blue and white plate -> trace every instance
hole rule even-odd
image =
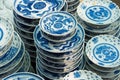
[[[77,70],[72,72],[71,72],[67,74],[64,78],[64,80],[104,80],[102,78],[95,73],[91,72],[92,71],[82,70]]]
[[[119,51],[120,45],[120,40],[118,38],[111,35],[98,35],[100,36],[96,36],[89,40],[86,45],[85,51],[88,58],[95,64],[99,66],[109,68],[113,68],[119,66],[120,66],[120,55],[119,57],[120,53],[120,49]]]
[[[48,40],[44,38],[39,30],[39,27],[37,26],[33,34],[35,43],[38,47],[46,51],[54,53],[64,53],[62,52],[69,54],[69,53],[78,51],[78,50],[81,46],[81,45],[84,41],[85,35],[84,30],[78,23],[77,27],[78,25],[77,33],[74,35],[76,36],[74,36],[69,40],[62,43],[52,43],[48,41]]]
[[[13,60],[19,53],[19,52],[21,49],[21,38],[17,35],[19,34],[14,34],[13,40],[14,39],[11,45],[9,50],[6,52],[4,56],[0,58],[0,67],[1,67],[7,64]],[[10,34],[10,36],[11,36],[11,35]]]
[[[69,40],[74,35],[76,31],[77,22],[76,20],[70,13],[61,11],[62,12],[52,12],[47,14],[41,18],[39,24],[38,24],[41,31],[44,37],[51,41],[57,42]]]
[[[79,24],[81,24],[81,26],[83,26],[85,30],[86,30],[97,33],[106,33],[110,32],[114,30],[118,27],[120,26],[120,22],[119,24],[120,20],[118,20],[114,22],[107,27],[101,29],[99,28],[100,29],[95,28],[92,26],[88,25],[83,21],[79,18],[78,14],[76,12],[75,16]]]
[[[31,64],[30,65],[31,60],[30,62],[30,56],[28,52],[26,51],[25,50],[24,61],[23,59],[23,64],[19,71],[17,72],[28,72]]]
[[[84,0],[81,2],[80,3],[77,9],[77,12],[79,16],[82,20],[92,24],[99,25],[107,25],[116,21],[120,16],[120,10],[118,6],[113,2],[110,0]]]
[[[93,68],[88,64],[86,64],[86,68],[91,71],[94,72],[103,78],[111,78],[120,74],[120,70],[118,70],[111,72],[106,72],[98,71]]]
[[[18,79],[23,80],[44,80],[42,77],[33,73],[27,72],[17,72],[19,73],[15,73],[8,76],[2,79],[3,80],[14,80]]]
[[[18,53],[14,59],[12,61],[5,65],[1,67],[0,68],[0,74],[6,73],[7,72],[15,68],[17,64],[18,65],[22,59],[24,54],[24,49],[25,51],[24,47],[21,46],[20,49],[21,47],[20,51],[16,52]],[[20,38],[18,34],[15,32],[14,31],[14,36],[13,41],[14,43],[16,39],[17,40],[19,38]],[[12,53],[11,51],[11,53],[10,56]],[[14,53],[13,52],[13,54],[14,54]]]
[[[11,22],[4,18],[0,17],[0,56],[1,58],[10,47],[12,38],[13,38],[14,30],[13,26]],[[5,48],[5,52],[4,50]]]
[[[49,12],[54,11],[60,11],[63,7],[65,5],[65,1],[63,0],[15,0],[14,5],[14,11],[21,16],[26,18],[33,19],[38,19],[42,17],[40,16],[42,16]]]

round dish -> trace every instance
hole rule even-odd
[[[15,73],[8,76],[2,79],[3,80],[10,80],[19,79],[28,80],[32,79],[39,80],[44,80],[42,77],[33,73],[27,72],[17,72],[19,73]]]
[[[35,45],[36,45],[40,48],[46,51],[58,54],[60,53],[64,53],[68,52],[69,53],[78,51],[78,49],[79,49],[81,45],[84,41],[85,35],[84,30],[78,23],[78,27],[77,32],[75,35],[76,36],[74,36],[69,40],[62,43],[52,43],[48,41],[48,40],[44,38],[39,30],[39,27],[38,26],[36,27],[34,32],[33,35],[35,43]]]
[[[61,11],[59,12],[52,12],[47,14],[41,18],[39,23],[38,25],[44,37],[49,40],[55,42],[62,42],[70,39],[75,34],[76,30],[77,22],[76,20],[70,13]]]
[[[120,10],[118,6],[113,2],[110,0],[103,0],[105,1],[101,0],[84,0],[81,2],[80,3],[77,9],[77,12],[80,18],[84,21],[91,24],[98,25],[107,25],[112,23],[116,21],[120,16]]]
[[[65,5],[65,1],[63,0],[53,0],[55,1],[49,0],[31,0],[33,1],[29,0],[25,1],[27,0],[15,0],[14,5],[14,11],[19,15],[25,18],[32,19],[37,19],[42,18],[40,17],[52,11],[60,11],[63,7]]]
[[[82,70],[78,70],[71,72],[64,77],[64,80],[104,80],[102,78],[95,73],[91,72],[92,71]]]
[[[4,18],[0,17],[0,57],[1,57],[6,54],[4,53],[9,49],[12,42],[11,41],[13,37],[14,31],[14,30],[13,26],[11,22]],[[4,50],[4,48],[7,50],[3,51],[1,50]]]
[[[100,36],[96,36],[89,40],[86,45],[85,52],[87,56],[89,59],[90,60],[95,64],[101,67],[112,68],[119,66],[120,66],[120,61],[119,63],[120,57],[120,53],[119,49],[120,47],[119,43],[120,45],[120,40],[116,37],[112,35],[98,35]]]

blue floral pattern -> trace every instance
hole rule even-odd
[[[119,53],[117,49],[117,48],[110,44],[106,43],[102,43],[97,45],[96,45],[94,49],[93,50],[93,54],[96,59],[101,62],[106,63],[110,63],[114,62],[118,59],[119,55]]]
[[[108,20],[111,16],[111,11],[107,8],[103,6],[101,6],[95,5],[97,6],[92,6],[87,9],[86,11],[86,15],[89,19],[100,22],[100,21],[104,21]]]
[[[2,29],[0,27],[0,42],[2,39],[4,34]]]
[[[64,12],[56,12],[48,14],[42,19],[41,20],[41,21],[39,25],[43,26],[42,27],[45,31],[50,33],[51,34],[63,34],[68,32],[72,30],[71,29],[75,28],[76,26],[76,20],[72,17],[73,16],[69,14]]]
[[[61,7],[63,7],[65,3],[64,0],[16,0],[14,4],[15,10],[19,15],[29,18],[39,18],[49,12],[54,11],[59,11],[59,10],[63,8]]]

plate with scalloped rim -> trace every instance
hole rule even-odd
[[[14,29],[12,23],[6,19],[1,17],[0,18],[0,56],[4,55],[6,53],[1,53],[1,52],[5,47],[9,45],[9,41],[10,42],[12,38],[14,33]],[[6,50],[7,50],[7,49],[6,48]]]
[[[75,71],[68,73],[64,78],[64,80],[104,80],[102,78],[95,73],[91,72],[92,71],[82,70],[75,70]]]
[[[65,1],[63,0],[15,0],[14,3],[14,9],[16,13],[23,17],[31,19],[38,19],[42,17],[40,16],[42,16],[49,12],[54,11],[60,11],[63,7],[65,5]]]
[[[44,80],[42,77],[36,74],[28,72],[17,72],[19,73],[15,73],[8,76],[2,79],[3,80],[18,80],[16,79],[20,80],[18,79],[23,80]]]
[[[76,36],[74,36],[69,40],[60,44],[59,43],[55,44],[53,44],[46,39],[42,36],[40,30],[39,32],[39,28],[38,25],[35,29],[33,34],[34,38],[35,44],[39,46],[38,47],[42,48],[42,49],[47,51],[50,52],[56,53],[67,52],[72,52],[70,51],[75,52],[79,49],[79,48],[82,43],[84,42],[85,34],[84,30],[78,23],[77,27],[78,25],[77,33],[74,35]]]
[[[21,48],[21,39],[19,35],[17,34],[15,34],[17,37],[14,36],[14,39],[9,50],[6,52],[4,56],[0,58],[0,67],[1,67],[7,64],[13,60],[18,54]]]
[[[7,72],[11,70],[17,65],[19,64],[22,59],[24,54],[24,49],[25,51],[24,47],[22,48],[21,48],[16,57],[11,61],[7,64],[1,67],[0,68],[0,74],[6,73]],[[14,31],[14,36],[13,41],[14,43],[14,39],[15,41],[18,37],[19,38],[17,33],[15,32]]]
[[[116,21],[120,16],[120,10],[118,6],[113,2],[110,0],[83,0],[79,5],[77,9],[77,12],[79,16],[82,20],[92,24],[99,25],[107,25]]]
[[[75,18],[69,13],[64,11],[61,11],[57,12],[59,11],[55,11],[50,13],[49,13],[42,17],[40,20],[38,25],[42,33],[45,38],[51,41],[57,42],[62,41],[60,42],[65,41],[69,39],[75,34],[76,30],[77,22]]]
[[[98,35],[100,36],[96,36],[90,39],[87,43],[85,48],[85,52],[87,56],[89,59],[90,60],[95,64],[101,67],[109,68],[113,68],[119,66],[120,66],[120,49],[119,51],[120,45],[120,39],[116,37],[115,37],[112,35]]]

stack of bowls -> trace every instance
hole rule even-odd
[[[18,72],[22,70],[23,72],[22,68],[24,68],[24,71],[28,71],[28,70],[30,66],[28,66],[28,63],[30,63],[30,57],[28,53],[25,54],[25,48],[24,44],[21,40],[21,39],[17,33],[15,32],[14,31],[12,22],[8,22],[10,21],[0,17],[0,78],[2,78],[6,76],[15,72]],[[27,60],[29,62],[26,62],[26,58]],[[25,66],[26,68],[23,67]]]
[[[49,13],[42,17],[38,25],[35,29],[34,34],[34,39],[37,50],[36,68],[36,71],[41,75],[48,78],[49,79],[59,79],[65,76],[65,74],[69,72],[79,68],[79,69],[83,69],[85,63],[83,59],[84,47],[84,39],[85,35],[84,30],[81,26],[82,25],[77,24],[77,22],[75,18],[69,13],[67,12],[60,11],[58,12],[53,12]]]
[[[44,80],[42,77],[33,73],[27,72],[17,72],[19,73],[15,73],[8,76],[2,79],[3,80]]]
[[[101,76],[104,80],[118,80],[117,78],[119,77],[120,71],[120,40],[119,38],[112,35],[98,35],[100,36],[96,36],[89,40],[86,45],[85,52],[86,65],[86,69],[90,70],[96,73]]]
[[[67,13],[68,12],[72,14],[76,14],[75,13],[77,10],[77,8],[80,2],[80,0],[66,0],[66,1],[68,5]]]
[[[33,36],[33,32],[36,26],[37,24],[38,26],[39,20],[40,18],[41,20],[41,17],[47,13],[51,12],[52,11],[57,11],[64,10],[67,8],[63,5],[65,5],[65,1],[63,0],[53,0],[55,1],[49,0],[15,0],[14,5],[13,13],[14,17],[15,30],[18,32],[22,39],[25,44],[26,49],[30,54],[32,61],[34,64],[36,61],[36,49],[34,43]]]
[[[91,38],[97,35],[104,34],[108,34],[116,36],[118,36],[118,35],[120,31],[119,27],[120,25],[119,21],[120,23],[119,17],[120,19],[120,10],[118,6],[113,2],[110,0],[85,0],[81,1],[77,9],[76,16],[77,19],[80,24],[84,27],[86,35],[86,42]]]
[[[64,80],[103,80],[100,76],[93,72],[85,70],[78,70],[71,72],[64,77]]]

